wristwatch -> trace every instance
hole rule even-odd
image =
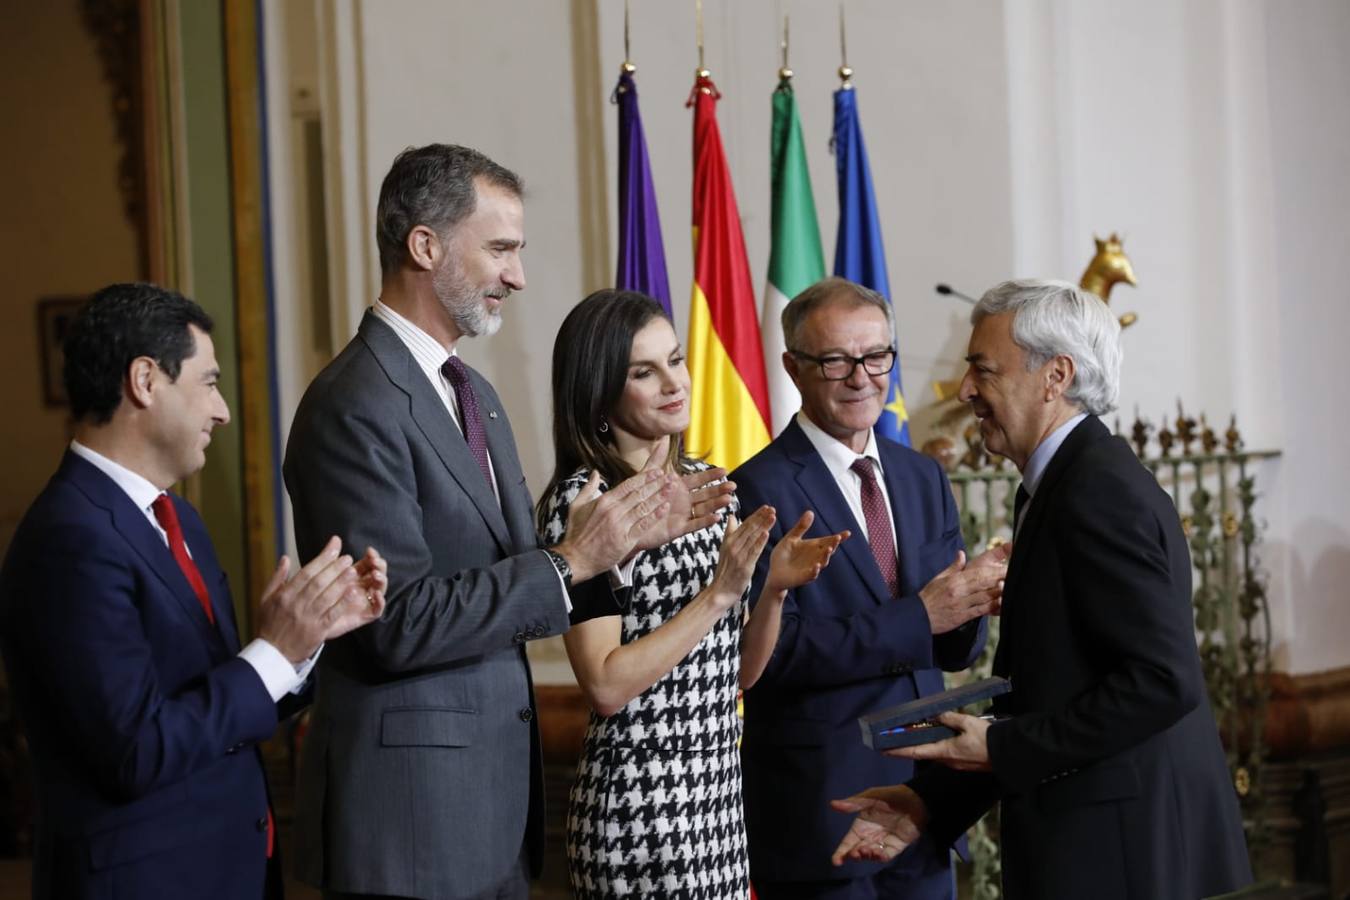
[[[572,583],[573,575],[571,567],[565,557],[560,553],[548,548],[543,549],[551,561],[562,581],[565,588],[570,588]]]

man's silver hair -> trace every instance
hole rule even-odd
[[[1121,361],[1120,325],[1105,303],[1095,295],[1066,282],[1050,280],[1012,280],[996,285],[983,295],[970,315],[973,326],[988,316],[1013,313],[1012,339],[1025,352],[1027,371],[1037,369],[1055,356],[1066,355],[1073,359],[1076,369],[1074,380],[1065,393],[1065,399],[1090,414],[1101,416],[1115,409],[1118,401]]]

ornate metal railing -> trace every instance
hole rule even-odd
[[[1131,435],[1137,452],[1175,502],[1191,551],[1194,574],[1193,604],[1198,645],[1211,704],[1225,745],[1236,791],[1241,801],[1252,855],[1267,837],[1261,774],[1267,751],[1262,742],[1268,695],[1270,664],[1270,619],[1259,547],[1263,527],[1257,515],[1256,463],[1279,456],[1278,451],[1244,451],[1235,429],[1229,426],[1227,447],[1221,450],[1208,426],[1197,435],[1194,422],[1179,414],[1175,439],[1164,424],[1155,453],[1148,456],[1150,427],[1137,421]],[[1021,475],[1005,464],[973,470],[957,470],[949,474],[960,512],[963,536],[972,553],[1011,538],[1014,497]],[[1000,896],[996,809],[971,830],[971,887],[974,900],[997,900]],[[986,649],[971,671],[974,678],[989,674],[998,637],[998,620],[991,621]],[[1199,439],[1204,452],[1191,453],[1191,443]]]

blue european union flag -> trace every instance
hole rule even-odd
[[[833,141],[838,179],[839,217],[834,268],[834,274],[873,289],[891,301],[883,243],[868,159],[859,121],[855,90],[850,86],[836,91],[834,95],[834,124]],[[910,446],[908,416],[904,405],[899,357],[890,374],[887,400],[876,428],[877,434]]]

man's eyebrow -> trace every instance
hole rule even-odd
[[[220,375],[220,370],[218,366],[205,372],[203,376],[203,380],[208,380],[219,379]]]
[[[526,242],[522,239],[499,238],[488,241],[488,246],[497,249],[522,249],[526,246]]]

